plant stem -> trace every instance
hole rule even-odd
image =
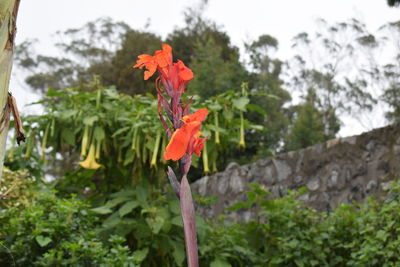
[[[195,220],[195,214],[192,196],[190,188],[186,175],[184,175],[181,181],[180,190],[180,204],[183,222],[184,227],[185,243],[187,257],[187,261],[188,267],[198,267],[198,253],[197,240]]]

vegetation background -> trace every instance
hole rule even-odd
[[[166,181],[163,153],[167,141],[163,136],[156,109],[157,103],[152,82],[143,82],[141,71],[133,71],[132,66],[139,54],[155,52],[164,41],[172,46],[175,59],[179,58],[192,69],[195,75],[187,90],[193,97],[193,107],[206,106],[210,111],[203,134],[209,137],[201,158],[196,158],[189,178],[194,181],[203,175],[224,169],[230,161],[246,163],[282,152],[303,148],[336,137],[343,125],[342,117],[349,116],[365,121],[360,115],[382,108],[388,124],[398,122],[400,117],[400,21],[388,22],[376,31],[368,29],[362,21],[354,19],[333,23],[318,19],[318,32],[301,32],[294,37],[292,44],[295,56],[285,61],[278,57],[279,41],[273,36],[265,34],[245,43],[243,51],[236,47],[223,27],[203,15],[206,2],[188,9],[184,13],[185,22],[164,37],[146,29],[135,29],[125,23],[104,16],[75,28],[56,33],[59,39],[53,46],[60,52],[55,56],[35,52],[36,40],[26,40],[17,47],[14,66],[25,75],[25,83],[42,97],[35,103],[44,109],[43,115],[25,115],[23,121],[28,140],[17,148],[13,136],[5,161],[6,167],[0,191],[8,195],[0,201],[0,264],[6,266],[159,266],[183,266],[185,262],[181,220],[178,202]],[[234,223],[227,225],[223,217],[208,221],[198,218],[201,266],[396,266],[400,260],[398,238],[399,224],[398,185],[394,183],[388,200],[382,204],[370,199],[365,205],[342,206],[331,214],[319,213],[305,207],[296,198],[303,192],[289,192],[287,197],[277,200],[267,200],[269,190],[253,184],[246,202],[237,204],[230,209],[257,208],[257,219],[248,223]],[[77,164],[83,161],[101,164],[99,168],[82,168]],[[214,200],[196,197],[198,205],[208,205]],[[381,58],[382,51],[390,51],[390,56]],[[91,146],[96,153],[90,154]]]

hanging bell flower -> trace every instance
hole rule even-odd
[[[87,169],[97,169],[102,166],[96,162],[95,157],[95,145],[92,143],[90,146],[87,158],[83,161],[79,162],[79,165],[84,168]]]

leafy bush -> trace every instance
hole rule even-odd
[[[36,193],[36,197],[25,205],[11,206],[7,209],[0,210],[0,266],[33,266],[185,266],[182,224],[175,195],[154,190],[151,186],[142,185],[114,193],[91,201],[98,204],[92,209],[88,202],[73,198],[60,198],[50,192]],[[291,192],[284,198],[272,200],[267,198],[269,190],[258,185],[252,185],[246,202],[236,203],[230,210],[251,209],[255,212],[254,219],[248,223],[227,223],[223,217],[207,222],[198,217],[197,221],[200,258],[200,266],[394,266],[398,266],[400,262],[400,185],[394,185],[386,202],[379,202],[371,199],[361,205],[342,205],[329,214],[317,212],[304,206],[302,202],[296,200],[303,191]]]
[[[5,167],[2,173],[0,193],[1,197],[0,202],[0,210],[2,209],[14,207],[23,207],[29,205],[33,196],[33,193],[31,189],[32,186],[35,182],[35,178],[29,177],[26,171],[12,171]]]
[[[56,177],[63,176],[66,171],[75,171],[74,176],[78,176],[76,168],[80,156],[85,157],[90,146],[94,145],[96,153],[96,160],[104,167],[97,170],[96,175],[106,179],[97,179],[96,188],[103,191],[111,192],[121,189],[121,185],[129,183],[137,183],[142,179],[148,180],[156,185],[163,181],[165,164],[163,153],[167,143],[157,111],[157,101],[155,97],[150,95],[133,97],[126,95],[120,94],[113,88],[104,88],[98,89],[99,85],[95,84],[90,84],[82,88],[76,89],[72,88],[58,91],[49,90],[44,100],[39,102],[46,106],[46,115],[31,115],[24,118],[28,136],[26,145],[22,146],[21,152],[28,158],[33,155],[36,157],[31,160],[40,160],[41,164],[51,163],[52,168],[47,168],[47,172]],[[254,125],[243,117],[244,112],[257,108],[249,103],[249,97],[243,88],[243,92],[228,91],[204,102],[200,105],[207,107],[210,112],[203,134],[209,137],[202,159],[196,159],[194,163],[196,169],[202,165],[205,172],[215,171],[219,168],[224,168],[226,163],[226,157],[218,157],[222,153],[233,153],[238,150],[238,144],[244,145],[244,130],[248,129],[254,131],[263,129],[258,125]],[[24,161],[9,160],[9,166],[26,168]],[[199,97],[193,97],[192,105],[195,110],[199,105]],[[94,185],[87,179],[84,185],[81,178],[79,185],[84,187]],[[201,176],[202,172],[200,167],[197,171],[197,176]],[[88,178],[94,177],[96,172],[92,171]],[[119,177],[115,181],[112,177]]]
[[[304,206],[301,202],[296,200],[300,192],[290,192],[288,196],[280,199],[270,200],[264,198],[269,194],[267,190],[257,185],[253,185],[251,190],[248,194],[248,202],[236,204],[232,209],[240,209],[244,207],[259,206],[258,221],[242,224],[240,228],[236,225],[230,227],[236,231],[240,229],[242,237],[247,239],[251,251],[257,254],[252,265],[267,266],[398,266],[400,262],[400,207],[399,198],[400,186],[396,185],[392,188],[390,197],[384,203],[369,199],[366,203],[352,206],[343,204],[330,214],[317,212]]]
[[[52,193],[42,192],[31,205],[22,210],[15,207],[0,211],[0,266],[7,266],[131,266],[138,266],[143,258],[141,252],[131,253],[125,243],[124,237],[112,237],[104,243],[98,238],[95,228],[97,219],[89,209],[87,204],[74,198],[66,199],[59,199]]]
[[[176,266],[182,266],[185,257],[182,220],[180,215],[179,202],[175,195],[170,194],[162,195],[160,191],[151,190],[149,186],[142,185],[134,188],[130,188],[111,194],[104,199],[104,204],[91,210],[100,215],[102,223],[99,233],[106,240],[109,236],[116,235],[124,237],[132,250],[136,250],[143,251],[145,260],[143,266],[158,266],[162,263],[166,264],[170,263]]]

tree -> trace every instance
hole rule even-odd
[[[281,148],[283,138],[289,123],[285,106],[291,99],[289,92],[283,88],[283,80],[281,79],[282,61],[273,57],[273,52],[278,49],[278,41],[273,37],[269,35],[262,35],[255,41],[245,46],[250,57],[250,65],[252,70],[250,81],[250,87],[256,94],[251,98],[251,103],[261,107],[264,112],[253,112],[249,114],[249,119],[255,121],[264,126],[265,130],[263,134],[254,132],[252,140],[258,140],[253,146],[260,146],[260,143],[264,146],[262,155],[266,156],[270,153],[269,150],[276,152]]]
[[[292,117],[293,122],[290,128],[289,133],[285,139],[285,151],[291,151],[296,150],[329,140],[334,137],[336,133],[332,133],[332,131],[327,131],[324,121],[324,114],[317,108],[316,104],[317,98],[314,90],[310,87],[308,94],[304,103],[292,107],[293,112]],[[333,118],[334,121],[337,121],[337,118]]]
[[[196,74],[194,79],[188,88],[205,99],[229,90],[240,90],[241,83],[248,79],[247,72],[240,61],[240,56],[238,48],[232,45],[229,36],[218,26],[213,22],[202,17],[202,13],[204,10],[204,4],[199,7],[186,9],[185,18],[186,24],[183,28],[175,29],[167,38],[166,42],[170,44],[174,47],[174,56],[183,60]]]
[[[139,94],[154,93],[153,83],[151,83],[144,81],[141,72],[137,71],[133,71],[132,67],[137,59],[137,56],[141,54],[151,53],[160,48],[162,42],[161,38],[152,33],[148,32],[133,30],[131,29],[125,33],[122,39],[120,48],[115,53],[106,66],[99,64],[90,66],[89,71],[100,76],[103,84],[116,87],[119,91],[132,95],[133,94]]]
[[[391,7],[396,7],[400,5],[400,0],[387,0],[387,4]]]
[[[376,88],[378,84],[371,73],[377,69],[377,64],[374,58],[378,43],[376,38],[371,34],[363,23],[355,19],[330,25],[320,18],[319,22],[320,30],[314,34],[300,33],[294,39],[293,48],[298,49],[299,54],[289,61],[286,73],[288,80],[288,86],[305,99],[310,89],[315,90],[317,98],[315,102],[317,109],[323,113],[323,119],[327,136],[334,136],[340,129],[340,121],[339,117],[343,115],[355,118],[363,125],[369,125],[364,128],[373,128],[374,126],[371,120],[371,114],[379,100],[381,91]]]
[[[100,18],[94,21],[86,23],[83,27],[74,29],[69,29],[63,32],[57,32],[62,41],[55,44],[61,53],[62,57],[57,56],[37,55],[33,52],[33,47],[36,41],[29,40],[24,42],[17,48],[16,59],[18,65],[29,73],[25,81],[33,88],[43,92],[50,88],[57,90],[62,88],[71,87],[76,87],[87,83],[93,80],[93,76],[97,75],[104,84],[111,85],[117,85],[122,82],[120,76],[128,67],[120,62],[122,56],[129,60],[129,69],[133,64],[135,55],[123,55],[119,52],[122,48],[122,53],[126,53],[126,43],[132,43],[132,38],[138,37],[137,43],[137,47],[132,47],[130,53],[134,52],[139,54],[145,52],[161,42],[160,39],[151,34],[137,32],[132,30],[128,25],[122,22],[116,22],[108,18]],[[146,44],[141,44],[142,39]],[[139,47],[138,51],[134,50]],[[144,49],[147,46],[151,47]]]
[[[0,86],[1,90],[0,95],[0,107],[1,113],[0,130],[1,128],[0,137],[0,179],[2,172],[6,141],[8,131],[8,124],[9,110],[6,109],[8,94],[8,89],[13,61],[14,43],[16,32],[16,22],[20,0],[9,0],[0,2]]]
[[[199,40],[194,51],[196,56],[190,66],[194,73],[196,73],[194,79],[189,88],[192,91],[199,95],[202,99],[206,99],[212,96],[220,94],[229,90],[239,91],[241,87],[241,83],[247,79],[247,75],[246,71],[239,61],[239,56],[233,55],[229,60],[224,60],[222,54],[223,48],[217,45],[213,38],[209,38],[211,39]]]

